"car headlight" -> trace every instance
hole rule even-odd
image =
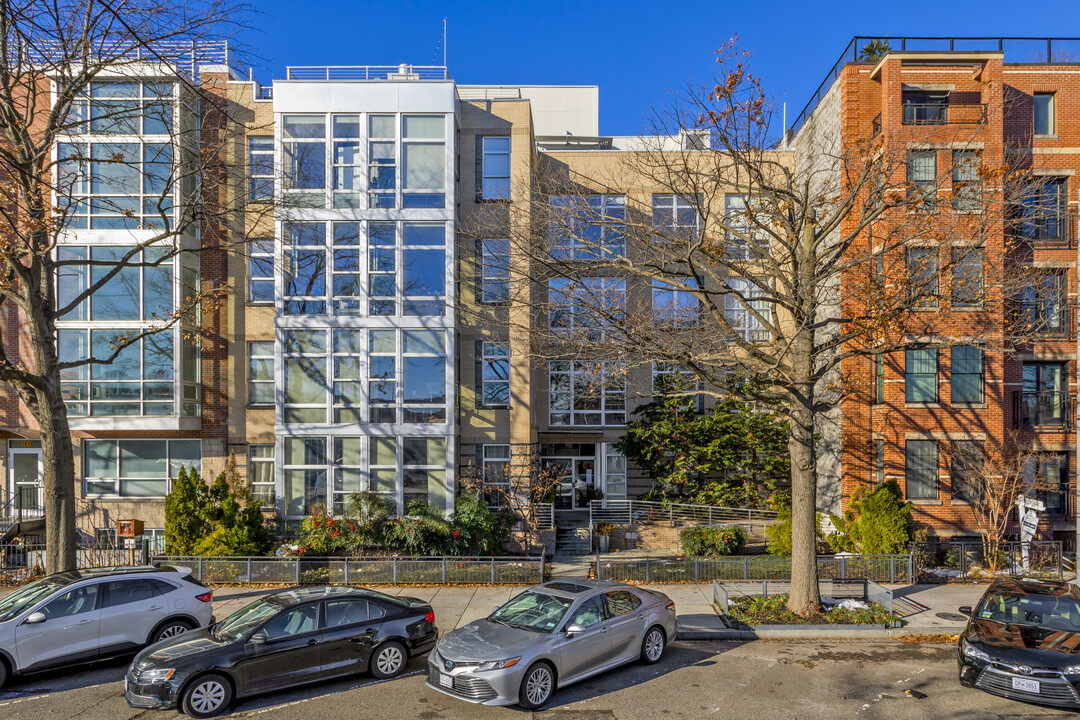
[[[1062,673],[1066,675],[1073,675],[1080,674],[1080,665],[1074,665],[1063,668]]]
[[[967,641],[965,639],[962,643],[962,651],[964,656],[969,659],[978,660],[985,662],[992,662],[992,657],[986,652],[975,647]]]
[[[476,669],[477,672],[482,671],[486,671],[507,668],[517,664],[521,660],[520,656],[500,661],[490,661],[481,663]]]
[[[139,677],[140,684],[158,684],[166,682],[172,677],[175,672],[175,668],[156,668],[143,671]]]

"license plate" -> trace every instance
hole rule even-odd
[[[1040,693],[1040,681],[1021,678],[1012,678],[1012,687],[1014,690],[1018,690],[1035,693]]]
[[[439,680],[439,684],[444,687],[452,688],[453,684],[453,680],[452,676],[444,674],[440,674]]]

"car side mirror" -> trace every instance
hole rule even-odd
[[[565,633],[568,639],[570,639],[579,635],[584,632],[585,628],[578,624],[572,624],[565,628]]]
[[[502,606],[498,605],[495,605],[493,608],[492,613],[497,612],[500,608]]]
[[[32,612],[24,621],[27,624],[38,624],[46,621],[47,617],[42,611]]]
[[[967,616],[972,616],[973,612],[973,606],[961,606],[958,608],[958,612]]]
[[[268,638],[265,632],[255,632],[249,639],[249,642],[254,645],[261,645],[267,642]]]

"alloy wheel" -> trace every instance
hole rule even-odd
[[[552,690],[552,674],[546,666],[539,666],[532,671],[529,676],[526,685],[526,695],[530,703],[539,706],[544,704],[550,695]]]
[[[226,694],[226,690],[222,684],[215,680],[208,680],[200,683],[191,691],[190,702],[191,707],[201,714],[213,714],[220,708],[224,701]]]
[[[660,659],[664,648],[664,641],[663,634],[657,629],[653,629],[647,636],[645,644],[645,652],[649,661],[654,662]]]
[[[157,639],[162,640],[176,636],[187,632],[189,628],[185,624],[179,623],[167,625],[158,633]]]

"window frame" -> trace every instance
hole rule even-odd
[[[937,210],[937,191],[938,161],[936,149],[908,150],[907,162],[908,198],[922,196],[922,206],[912,208],[918,212],[933,212]],[[917,178],[918,160],[928,158],[933,161],[929,165],[929,178]]]
[[[481,468],[485,491],[485,498],[488,502],[488,507],[494,509],[505,509],[509,507],[509,494],[511,490],[511,484],[510,471],[512,459],[512,449],[510,444],[483,444],[481,448]],[[492,467],[501,467],[501,480],[497,482],[492,480],[488,469]],[[492,500],[501,500],[493,503]],[[505,450],[505,455],[500,454]]]
[[[732,331],[746,342],[756,344],[770,342],[772,338],[771,329],[766,325],[762,325],[746,306],[747,303],[760,315],[767,316],[768,322],[772,322],[772,303],[766,299],[759,299],[766,295],[766,291],[758,282],[745,277],[730,276],[724,279],[731,292],[724,295],[724,312],[725,320]]]
[[[247,291],[246,300],[248,305],[265,306],[273,306],[275,302],[275,248],[273,239],[256,239],[249,241],[247,249]],[[256,274],[256,263],[265,263],[268,258],[270,265],[269,275]],[[265,291],[255,291],[257,283],[259,287],[268,286],[269,290],[269,297],[264,299],[253,299],[258,295],[263,295]]]
[[[275,508],[277,499],[275,471],[276,467],[275,447],[274,443],[250,443],[248,449],[247,487],[253,499],[262,500],[262,508]],[[253,479],[257,475],[253,471],[256,466],[269,465],[269,481],[257,481]],[[256,454],[256,449],[262,452],[268,449],[269,453],[265,455]],[[269,488],[269,494],[264,492],[263,488]]]
[[[927,500],[932,501],[940,499],[940,461],[938,441],[927,439],[907,439],[905,443],[905,500]],[[932,447],[933,464],[921,469],[930,474],[925,480],[930,480],[928,489],[917,495],[912,492],[913,486],[912,482],[913,472],[917,472],[921,468],[913,467],[920,458],[912,454],[913,447]]]
[[[940,399],[940,385],[939,381],[940,363],[938,348],[914,348],[905,350],[905,372],[904,376],[905,388],[905,404],[931,404],[938,403]],[[932,376],[933,382],[933,399],[924,399],[920,396],[916,397],[912,389],[912,378],[927,378]],[[932,358],[934,368],[932,373],[928,372],[912,372],[912,365],[920,359],[915,357],[915,353],[933,353],[922,359],[927,362]]]
[[[985,404],[985,352],[981,347],[970,345],[958,345],[950,348],[950,403],[955,405],[964,404]],[[978,382],[978,399],[970,399],[958,398],[956,377],[976,377]],[[958,357],[958,351],[968,349],[977,352],[978,362],[978,371],[957,373]]]
[[[1033,97],[1032,134],[1036,137],[1056,137],[1056,92],[1034,92],[1032,96]],[[1039,132],[1039,98],[1049,98],[1048,108],[1048,117],[1046,118],[1047,132]]]
[[[172,489],[172,485],[181,467],[192,468],[202,471],[202,440],[197,438],[94,438],[84,440],[81,449],[82,462],[81,475],[83,498],[126,498],[134,500],[163,499]],[[133,442],[164,442],[166,450],[164,461],[164,476],[123,477],[121,444]],[[113,475],[88,476],[89,469],[88,454],[91,446],[96,444],[113,446],[113,462],[115,466]],[[165,480],[165,493],[161,495],[139,495],[125,494],[121,492],[123,481]],[[173,447],[175,443],[197,443],[199,448],[199,458],[196,465],[194,461],[188,465],[178,465],[173,455]],[[90,492],[90,483],[104,485],[112,481],[113,492]]]
[[[512,141],[510,136],[483,136],[481,140],[481,183],[480,192],[481,200],[489,202],[510,201],[510,190]],[[506,156],[507,175],[497,175],[489,172],[489,157],[497,157]],[[505,188],[503,192],[496,191],[489,193],[488,184],[489,178],[492,182],[505,180]],[[506,149],[488,149],[489,141],[505,141]]]
[[[481,341],[481,389],[480,404],[487,408],[509,408],[511,403],[510,384],[510,343],[505,341]],[[493,402],[489,393],[489,387],[505,386],[505,402]],[[503,377],[496,374],[496,365],[505,365],[505,373]],[[489,380],[489,369],[492,369],[492,376]]]
[[[276,193],[275,150],[275,139],[273,135],[265,136],[248,135],[247,139],[248,167],[248,190],[247,197],[249,202],[273,202]],[[269,160],[269,173],[255,171],[259,169],[265,169],[262,164]]]
[[[248,370],[247,374],[248,392],[248,399],[247,406],[251,408],[273,408],[276,403],[276,374],[275,343],[273,339],[268,340],[247,340],[247,350]],[[270,378],[255,378],[254,364],[255,360],[262,361],[269,360],[270,372]],[[254,398],[256,394],[255,389],[268,385],[271,390],[271,400],[256,402]],[[264,353],[256,355],[252,353],[256,349],[262,349]],[[265,347],[256,348],[255,346],[269,346],[267,353]]]
[[[508,239],[480,239],[480,303],[493,305],[509,303],[510,298],[510,243]]]
[[[586,363],[581,361],[553,360],[548,363],[548,387],[549,425],[583,427],[624,426],[626,422],[626,377],[620,382],[610,381],[625,371],[625,366],[618,362]],[[586,396],[578,392],[579,378],[587,380],[590,376],[599,378],[599,383],[594,383],[599,401],[596,408],[580,407],[578,401]],[[564,378],[565,388],[557,392],[552,392],[553,378]],[[555,407],[558,397],[565,397],[567,409]],[[596,416],[599,422],[583,422],[590,416]],[[589,370],[589,365],[598,366],[598,371]]]
[[[952,150],[952,197],[951,204],[954,211],[964,213],[981,213],[982,207],[983,183],[981,173],[981,152],[977,150]]]

